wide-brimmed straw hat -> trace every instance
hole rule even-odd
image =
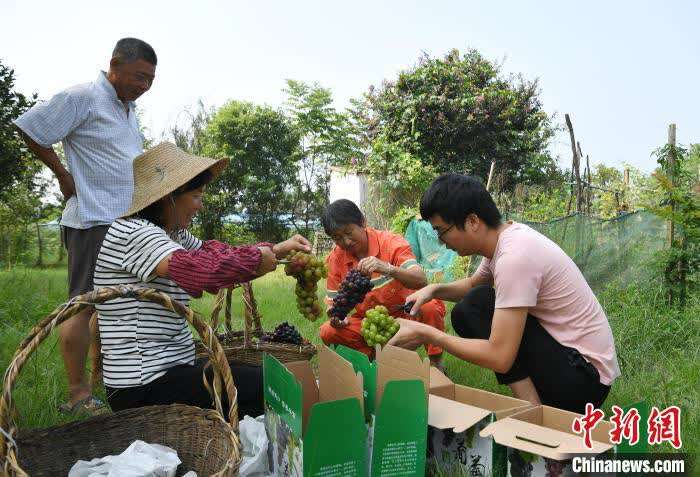
[[[186,152],[169,142],[164,142],[146,151],[134,159],[133,164],[134,191],[131,205],[123,217],[132,215],[142,210],[188,182],[202,172],[209,169],[215,177],[219,175],[228,163],[228,159],[215,159],[193,155]]]

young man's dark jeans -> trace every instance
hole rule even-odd
[[[600,383],[599,373],[593,365],[585,360],[576,349],[561,345],[548,333],[534,316],[528,314],[527,320],[519,350],[514,364],[506,374],[496,373],[498,382],[507,385],[529,377],[533,383],[543,404],[579,413],[584,413],[586,403],[591,403],[599,409],[609,392],[610,387]],[[483,285],[474,288],[455,306],[451,314],[453,328],[458,335],[465,338],[488,339],[491,332],[491,327],[495,306],[495,291],[491,286]]]

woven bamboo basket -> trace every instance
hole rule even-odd
[[[224,348],[227,357],[230,361],[254,365],[261,365],[264,352],[272,355],[282,362],[309,360],[316,354],[316,347],[311,343],[300,346],[291,344],[262,342],[258,341],[264,333],[251,284],[247,282],[240,285],[244,308],[243,331],[234,331],[231,312],[232,292],[237,286],[226,289],[221,289],[217,294],[211,320],[211,326],[215,331],[219,326],[219,314],[225,302],[225,320],[224,324],[226,332],[216,335]],[[201,357],[205,351],[202,343],[196,343],[196,354]]]
[[[191,469],[201,476],[231,476],[237,474],[241,458],[241,445],[237,435],[238,425],[237,393],[224,351],[211,328],[189,308],[172,299],[166,294],[150,289],[122,286],[103,288],[77,297],[59,307],[35,326],[20,345],[6,371],[0,401],[0,474],[8,476],[50,476],[67,475],[74,462],[122,453],[135,439],[165,445],[176,450],[182,463],[178,469],[178,477]],[[56,327],[83,309],[119,297],[136,298],[155,302],[179,314],[195,328],[201,338],[214,369],[214,380],[208,387],[213,396],[216,409],[205,409],[181,404],[142,407],[94,417],[85,420],[43,429],[23,431],[17,429],[13,417],[16,413],[12,392],[20,372],[30,356]],[[230,405],[228,417],[224,418],[221,402],[222,390],[226,391]]]

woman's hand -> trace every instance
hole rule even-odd
[[[406,319],[397,319],[400,326],[399,331],[389,340],[388,344],[406,349],[415,350],[420,346],[427,343],[429,335],[432,330],[429,325]]]
[[[273,250],[272,250],[278,259],[285,257],[290,251],[300,251],[308,253],[311,251],[311,243],[301,235],[297,234],[289,239],[274,245]]]
[[[276,269],[277,265],[277,258],[274,252],[268,247],[258,247],[261,252],[261,260],[256,270],[256,275],[261,276],[272,271]]]
[[[431,284],[426,286],[406,297],[405,302],[408,303],[413,303],[412,308],[409,313],[412,316],[418,316],[420,309],[420,307],[434,298],[435,285]]]

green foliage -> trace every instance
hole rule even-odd
[[[204,132],[215,113],[213,108],[205,106],[201,98],[197,103],[197,109],[193,112],[186,108],[182,113],[186,116],[185,125],[174,124],[170,129],[170,134],[175,144],[182,149],[196,155],[203,153],[205,138]]]
[[[29,98],[14,90],[14,71],[0,62],[0,171],[0,200],[5,197],[17,183],[24,181],[26,186],[32,189],[32,181],[40,169],[38,163],[32,159],[22,140],[16,131],[13,121],[32,106],[36,100],[36,95]]]
[[[46,247],[50,245],[44,238],[39,224],[60,216],[60,206],[47,202],[42,202],[48,187],[48,181],[37,179],[33,181],[23,180],[14,184],[12,188],[4,194],[0,200],[0,263],[4,263],[7,267],[18,264],[43,266],[45,262]]]
[[[204,155],[205,131],[215,112],[212,108],[207,108],[200,99],[197,105],[197,109],[193,112],[186,108],[182,113],[186,116],[184,123],[176,124],[171,127],[169,132],[175,144],[182,149],[194,155]],[[214,191],[207,187],[203,198],[204,207],[195,217],[193,225],[201,238],[208,239],[222,239],[223,216],[225,209],[225,194]]]
[[[229,165],[217,180],[209,185],[205,205],[212,220],[208,223],[203,220],[205,239],[209,235],[220,236],[223,230],[222,218],[233,213],[245,214],[249,218],[248,227],[259,237],[268,240],[278,240],[286,236],[286,229],[280,217],[289,210],[286,198],[289,190],[296,184],[297,165],[299,156],[299,134],[281,112],[270,107],[239,101],[231,101],[218,110],[208,123],[202,135],[202,152],[211,157],[230,157]],[[217,220],[216,227],[206,227]]]
[[[529,82],[520,77],[505,78],[500,74],[499,66],[485,59],[475,50],[469,50],[462,56],[458,50],[452,50],[443,58],[422,57],[416,67],[401,72],[396,80],[386,82],[379,88],[371,88],[362,102],[356,102],[355,117],[364,124],[370,141],[380,140],[396,146],[419,159],[421,163],[434,169],[434,173],[462,171],[482,177],[487,177],[491,161],[495,160],[497,170],[504,175],[504,189],[510,189],[518,182],[543,180],[557,167],[545,148],[553,134],[551,120],[542,108],[536,81]]]
[[[247,226],[242,224],[228,223],[224,225],[222,237],[224,242],[234,246],[251,244],[256,243],[257,239],[256,233]]]
[[[595,199],[592,206],[592,211],[594,215],[606,218],[615,217],[621,208],[623,198],[621,192],[624,188],[623,177],[623,172],[614,167],[610,167],[603,164],[594,165],[594,171],[592,175],[592,183],[596,186],[606,190],[595,190]],[[621,191],[617,193],[609,191]]]
[[[567,215],[567,203],[569,196],[569,190],[561,185],[552,187],[542,186],[525,186],[519,185],[511,192],[499,192],[492,194],[499,209],[507,216],[515,216],[519,220],[542,222],[562,217]]]
[[[347,115],[339,112],[332,105],[333,101],[331,91],[316,84],[310,85],[296,80],[286,80],[287,112],[294,129],[300,138],[300,153],[299,170],[291,196],[291,219],[296,229],[303,234],[310,234],[328,201],[330,176],[330,166],[349,163],[357,153],[357,145],[354,139],[352,126]]]
[[[683,147],[668,144],[654,152],[660,167],[654,175],[665,196],[661,204],[651,209],[657,215],[673,223],[675,227],[675,232],[669,248],[660,254],[659,260],[664,270],[665,283],[668,289],[669,303],[685,306],[688,286],[696,288],[699,282],[698,272],[700,272],[700,202],[698,193],[694,190],[698,183],[697,153],[698,148],[695,144],[690,150]]]
[[[422,191],[427,188],[436,176],[435,168],[429,165],[424,165],[418,157],[404,150],[395,143],[387,141],[383,136],[379,136],[372,144],[372,149],[367,158],[365,169],[372,177],[375,182],[383,184],[386,188],[404,192],[418,189]]]
[[[413,219],[420,216],[417,208],[413,207],[403,207],[397,211],[392,218],[391,223],[390,230],[395,233],[403,235],[406,231],[409,224]]]
[[[437,175],[433,167],[424,165],[418,157],[402,149],[399,145],[387,141],[380,135],[372,144],[371,152],[367,155],[362,171],[367,172],[370,184],[371,206],[370,214],[377,226],[381,226],[380,218],[389,218],[399,213],[403,207],[410,207],[419,203],[422,194]]]
[[[594,170],[592,174],[592,183],[596,188],[591,191],[593,197],[591,209],[591,214],[603,218],[611,218],[617,216],[621,210],[630,211],[642,208],[649,209],[657,204],[661,191],[655,180],[629,164],[624,164],[624,169],[628,169],[629,177],[629,184],[625,185],[623,170],[599,164],[594,166]]]
[[[36,223],[47,218],[54,212],[55,206],[41,201],[48,189],[48,181],[40,176],[42,165],[32,157],[12,122],[35,103],[36,95],[28,98],[14,90],[14,71],[0,62],[0,168],[2,172],[0,176],[0,262],[8,266],[19,263],[44,265],[43,241],[36,254],[29,245],[34,234],[41,240],[41,232]]]

